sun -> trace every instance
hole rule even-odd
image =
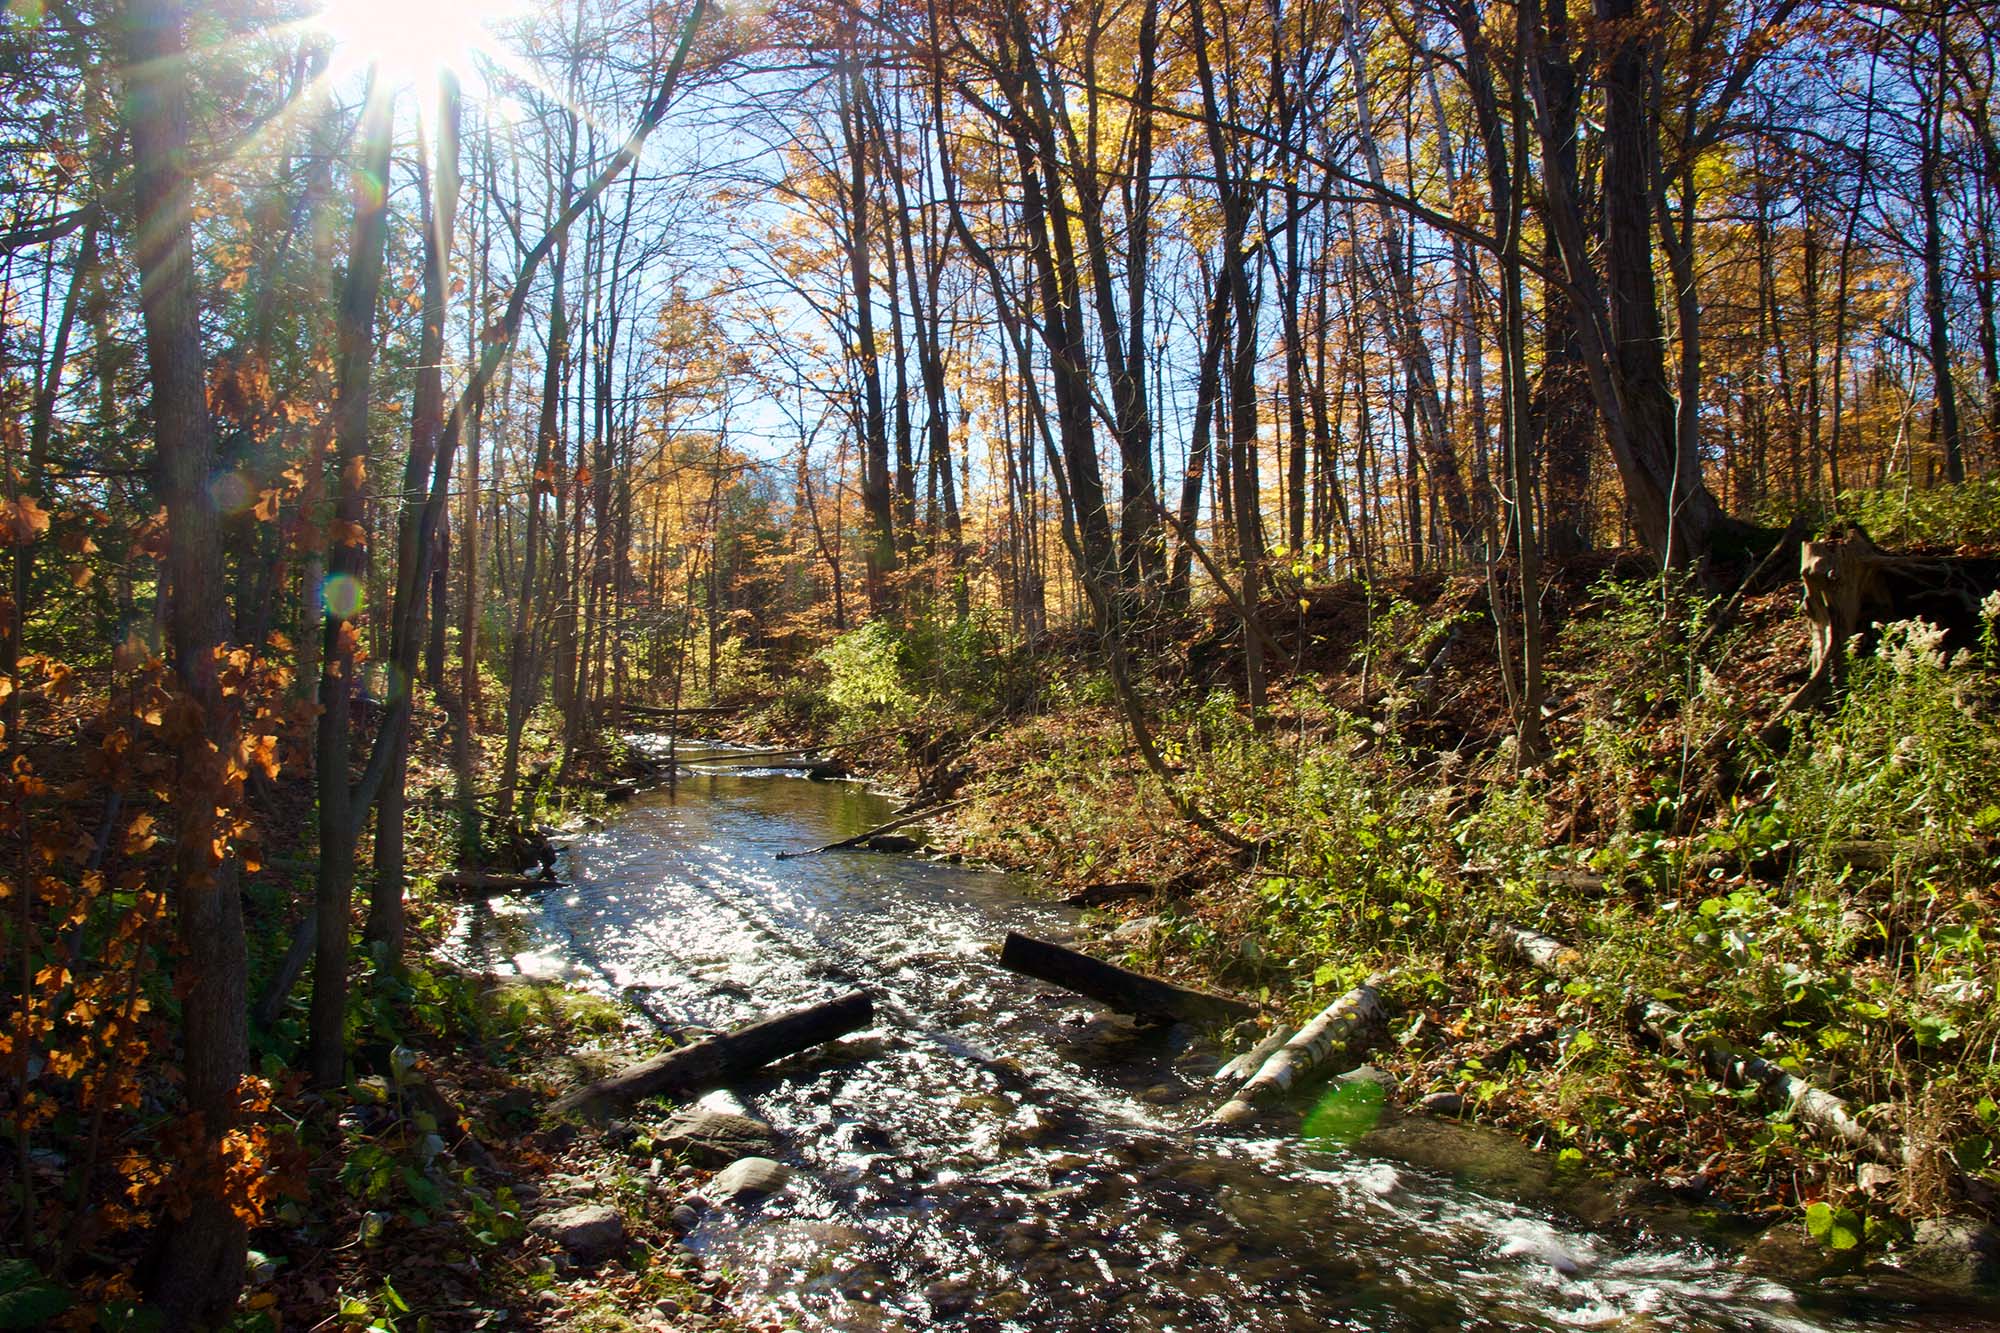
[[[448,71],[462,76],[475,71],[474,54],[494,49],[494,26],[525,13],[530,0],[327,0],[311,21],[332,40],[340,64],[363,68],[371,66],[397,83],[425,83]]]

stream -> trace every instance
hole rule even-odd
[[[1549,1191],[1546,1160],[1496,1136],[1419,1116],[1382,1115],[1352,1084],[1335,1084],[1310,1124],[1331,1126],[1328,1137],[1270,1136],[1195,1129],[1220,1100],[1210,1076],[1224,1054],[1183,1028],[1143,1029],[997,966],[993,951],[1009,928],[1060,940],[1076,936],[1077,913],[1029,899],[1022,878],[901,855],[855,852],[777,861],[774,854],[845,838],[889,818],[893,803],[865,787],[695,760],[700,775],[630,802],[603,827],[568,840],[560,887],[536,900],[478,906],[461,925],[461,950],[484,965],[572,978],[633,1001],[668,1029],[720,1030],[860,987],[876,997],[876,1027],[774,1069],[717,1100],[771,1122],[795,1174],[785,1191],[756,1205],[708,1208],[687,1243],[737,1278],[740,1307],[814,1329],[1110,1330],[1526,1329],[1795,1330],[2000,1327],[1990,1316],[1934,1311],[1850,1289],[1791,1287],[1739,1270],[1736,1253],[1598,1198]]]

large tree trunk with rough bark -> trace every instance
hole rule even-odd
[[[141,270],[141,308],[150,377],[158,479],[167,510],[171,651],[177,684],[195,708],[199,725],[187,729],[177,760],[175,887],[184,1063],[182,1089],[194,1133],[179,1169],[185,1173],[186,1213],[162,1220],[148,1267],[147,1293],[173,1329],[209,1327],[226,1320],[243,1280],[247,1230],[224,1195],[223,1141],[236,1121],[247,1056],[247,967],[240,901],[232,862],[217,855],[218,811],[227,784],[220,765],[232,749],[233,715],[216,675],[226,616],[217,573],[221,566],[220,526],[210,484],[216,465],[216,441],[206,399],[206,370],[193,252],[193,193],[189,170],[189,116],[183,5],[174,0],[130,0],[123,31],[138,243],[131,247]]]
[[[366,570],[365,517],[370,392],[375,348],[375,317],[384,264],[388,204],[379,183],[388,177],[393,95],[379,78],[371,81],[360,133],[362,155],[354,181],[355,211],[348,266],[338,310],[338,352],[335,421],[337,492],[331,538],[317,746],[319,860],[315,896],[317,934],[308,1059],[310,1077],[319,1088],[340,1086],[344,1077],[349,926],[360,820],[369,802],[350,787],[351,721],[357,655],[355,615]]]

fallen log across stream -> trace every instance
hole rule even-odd
[[[928,818],[942,812],[966,804],[964,798],[930,805],[906,812],[893,819],[848,838],[813,848],[790,851],[781,851],[775,854],[775,859],[786,860],[835,851],[859,848],[874,838]]]
[[[1243,1086],[1211,1117],[1210,1124],[1237,1125],[1254,1117],[1259,1101],[1284,1093],[1310,1075],[1318,1072],[1338,1053],[1356,1054],[1374,1034],[1385,1028],[1387,1015],[1379,990],[1381,979],[1372,977],[1331,1003],[1267,1058]]]
[[[576,1114],[594,1116],[649,1096],[669,1096],[680,1100],[748,1075],[773,1062],[804,1051],[867,1025],[874,1016],[873,1000],[866,992],[854,991],[818,1005],[763,1020],[722,1035],[673,1049],[569,1092],[550,1106],[551,1115]]]
[[[1063,946],[1011,932],[1005,937],[999,961],[1006,968],[1082,994],[1120,1012],[1142,1018],[1195,1022],[1234,1023],[1258,1015],[1256,1006],[1229,996],[1182,987],[1096,959]]]
[[[1690,1034],[1688,1016],[1662,1003],[1634,995],[1629,998],[1629,1008],[1641,1030],[1673,1054],[1696,1062],[1727,1086],[1758,1088],[1787,1107],[1799,1122],[1876,1160],[1893,1165],[1902,1165],[1904,1153],[1860,1123],[1842,1099],[1819,1088],[1758,1055],[1740,1050],[1715,1034]],[[1545,974],[1565,980],[1582,972],[1582,956],[1573,948],[1537,931],[1495,920],[1488,929],[1501,951]]]

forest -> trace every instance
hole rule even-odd
[[[2000,1327],[2000,487],[2000,12],[1975,0],[230,0],[12,0],[0,27],[0,1328],[239,1329]]]

